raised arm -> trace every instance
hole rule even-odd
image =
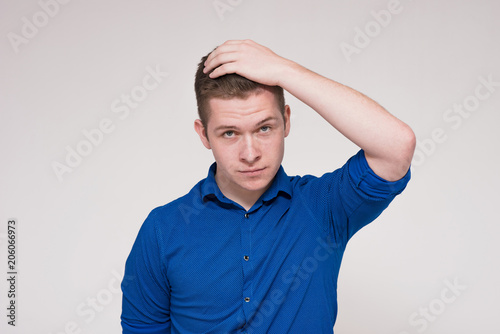
[[[209,56],[205,64],[205,73],[211,72],[210,77],[214,78],[231,73],[235,73],[262,84],[281,87],[312,108],[347,138],[364,150],[368,164],[377,175],[389,181],[394,181],[403,177],[409,168],[415,147],[415,135],[409,126],[389,113],[377,103],[360,92],[313,72],[294,62],[279,56],[269,49],[250,40],[238,40],[226,42],[215,49]]]

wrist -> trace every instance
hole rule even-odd
[[[284,58],[283,66],[282,66],[277,75],[277,81],[276,85],[281,87],[286,90],[293,85],[293,81],[300,77],[300,74],[306,69],[300,65],[290,60]]]

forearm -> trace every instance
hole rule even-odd
[[[413,132],[409,126],[389,113],[376,102],[359,92],[346,86],[317,74],[293,62],[287,60],[287,66],[283,66],[279,81],[279,85],[313,109],[347,138],[364,150],[369,165],[378,175],[387,180],[392,181],[400,179],[407,172],[412,158],[415,145],[415,138]]]

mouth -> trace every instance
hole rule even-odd
[[[253,169],[243,170],[239,172],[243,174],[243,175],[250,176],[255,176],[260,174],[265,170],[265,166],[264,168]]]

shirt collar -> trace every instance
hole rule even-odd
[[[291,183],[289,178],[281,165],[269,189],[259,198],[263,201],[269,201],[277,197],[280,192],[286,193],[290,199],[292,195],[292,188]],[[201,187],[201,195],[203,200],[207,199],[216,198],[221,202],[231,204],[233,202],[224,196],[220,190],[215,180],[216,166],[216,161],[210,166],[207,178],[204,181]]]

